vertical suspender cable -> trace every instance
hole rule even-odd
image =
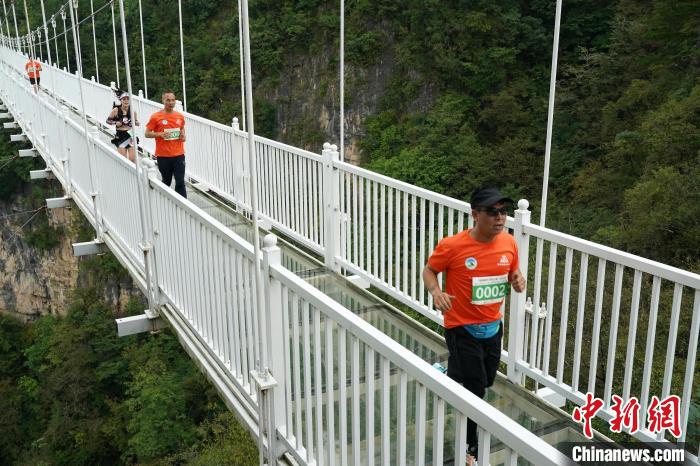
[[[145,46],[144,39],[144,32],[142,12],[142,4],[141,0],[138,1],[139,11],[140,29],[141,41],[142,63],[143,68],[144,84],[144,88],[145,98],[148,99],[147,73],[146,68]],[[131,89],[129,92],[131,93]]]
[[[68,48],[67,41],[67,31],[65,19],[66,19],[66,12],[64,6],[62,6],[60,12],[64,28],[64,40],[66,56],[66,66],[69,73],[70,71],[70,64]]]
[[[182,82],[183,98],[183,106],[185,113],[187,110],[186,84],[186,79],[184,63],[184,42],[183,38],[182,15],[181,0],[178,0],[179,22],[180,43],[181,57]]]
[[[253,240],[255,259],[255,271],[254,280],[257,304],[258,326],[259,333],[258,344],[258,353],[260,360],[258,366],[259,371],[267,367],[266,346],[262,341],[264,337],[262,322],[263,314],[261,272],[261,263],[258,221],[257,164],[255,150],[253,101],[250,50],[250,41],[248,17],[248,7],[247,0],[241,0],[241,16],[244,50],[245,84],[247,115],[248,141],[248,160],[250,176],[251,201],[253,228]]]
[[[27,34],[29,41],[29,53],[30,59],[33,63],[35,61],[35,57],[33,43],[33,33],[30,28],[30,24],[28,15],[28,11],[27,7],[26,0],[24,0],[24,5],[25,17],[27,28],[28,34]]]
[[[15,4],[14,0],[12,0],[11,4],[11,8],[12,10],[14,23],[15,29],[15,34],[18,48],[19,50],[20,45],[18,28],[16,15]]]
[[[118,58],[117,44],[116,35],[116,31],[114,11],[114,5],[113,1],[110,5],[112,18],[113,32],[114,47],[115,65],[116,73],[117,87],[120,87],[119,67]]]
[[[41,0],[42,20],[43,18],[44,31],[46,39],[47,58],[49,65],[52,65],[52,58],[50,50],[50,40],[44,5],[44,0]],[[53,78],[53,73],[51,75]]]
[[[242,120],[241,122],[242,128],[241,128],[244,132],[246,128],[246,114],[245,85],[244,61],[243,46],[242,30],[241,7],[241,0],[238,0],[238,15],[239,37],[239,44],[240,80],[241,98]]]
[[[88,154],[88,165],[91,182],[91,191],[96,192],[95,186],[96,174],[94,164],[94,145],[90,143],[90,135],[88,129],[88,123],[86,114],[84,93],[83,88],[83,82],[82,61],[79,57],[79,49],[77,35],[78,31],[76,26],[77,20],[77,11],[73,12],[77,7],[78,0],[70,0],[68,4],[70,15],[74,45],[74,51],[76,55],[76,62],[78,77],[78,83],[82,118]],[[96,195],[92,195],[96,229],[100,238],[102,228],[100,220],[100,212],[98,206],[98,199]]]
[[[141,176],[143,168],[141,158],[138,154],[137,147],[134,147],[136,168],[138,178],[137,182],[138,198],[138,202],[141,224],[141,240],[142,244],[147,244],[148,238],[144,197],[144,189]],[[127,32],[125,21],[125,13],[123,0],[119,0],[119,9],[124,58],[126,80],[127,82],[127,88],[130,98],[133,97],[133,89],[130,72],[130,64],[128,52]],[[153,283],[151,278],[150,267],[151,267],[148,253],[144,251],[144,260],[149,308],[154,309],[155,305],[153,293]],[[137,139],[135,125],[131,125],[131,136],[134,143]],[[134,121],[136,121],[136,115],[133,109],[129,109],[133,113]]]
[[[542,197],[540,216],[540,226],[545,226],[547,203],[548,187],[551,150],[551,145],[553,126],[553,118],[555,95],[558,55],[562,0],[557,0],[556,6],[555,23],[550,81],[548,110],[546,144],[543,181]]]
[[[98,57],[97,52],[96,37],[95,24],[95,20],[94,15],[95,17],[94,9],[93,0],[90,0],[91,14],[92,25],[93,41],[94,49],[95,65],[95,69],[97,82],[100,82],[99,72]]]
[[[9,19],[7,13],[6,4],[5,0],[2,0],[3,4],[3,12],[5,17],[5,21],[7,33],[7,36],[8,40],[10,39],[11,35],[9,25]]]
[[[80,69],[82,70],[82,48],[79,29],[80,25],[78,15],[78,7],[79,5],[78,0],[73,0],[74,4],[75,23],[72,27],[74,28],[74,38],[77,44],[78,50],[76,57],[76,62],[80,61]],[[77,62],[76,65],[77,68]],[[82,71],[81,75],[82,77]]]
[[[345,9],[344,4],[344,0],[340,0],[340,77],[339,75],[340,83],[339,89],[340,97],[340,160],[345,162],[345,135],[344,131],[345,123],[344,114],[345,116],[344,107],[344,15]]]
[[[38,39],[37,46],[38,48],[40,61],[44,61],[43,57],[42,42],[43,44],[42,37],[42,32],[41,28],[37,28],[37,35]]]
[[[56,27],[56,22],[55,15],[51,17],[51,23],[53,31],[54,37],[55,46],[56,60],[56,68],[57,66],[60,70],[60,56],[58,51]]]

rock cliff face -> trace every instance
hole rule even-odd
[[[30,223],[21,228],[32,214],[18,214],[28,210],[26,194],[17,196],[8,203],[0,203],[0,313],[13,315],[24,321],[31,321],[45,314],[62,315],[66,313],[72,290],[77,287],[91,286],[95,284],[94,275],[89,268],[83,268],[79,266],[80,261],[87,259],[73,256],[72,243],[78,241],[72,227],[81,214],[77,207],[38,212],[33,221],[42,215],[48,215],[49,224],[63,232],[58,239],[58,245],[47,250],[39,249],[30,245],[26,240],[26,230],[31,227]],[[122,310],[132,296],[140,296],[140,291],[127,275],[121,278],[114,278],[100,284],[100,289],[106,302],[115,309]]]
[[[317,54],[291,55],[278,79],[261,82],[256,90],[256,95],[274,103],[276,110],[276,131],[278,140],[313,151],[320,151],[319,143],[328,142],[339,145],[340,118],[339,97],[339,70],[337,62],[338,50],[327,47]],[[370,67],[362,68],[345,63],[345,142],[346,160],[357,164],[362,160],[358,142],[364,135],[364,121],[367,116],[376,113],[385,90],[395,71],[395,60],[393,48],[388,46],[382,55]]]

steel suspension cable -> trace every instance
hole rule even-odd
[[[3,11],[5,19],[6,28],[7,32],[8,45],[9,45],[9,41],[11,37],[11,35],[9,25],[9,19],[7,13],[6,4],[5,0],[2,0],[3,6]]]
[[[73,0],[73,5],[75,17],[74,18],[74,23],[72,24],[74,39],[77,42],[78,52],[76,56],[76,62],[77,62],[80,62],[80,69],[82,70],[82,49],[80,37],[79,27],[80,23],[78,20],[78,12],[79,0]],[[76,68],[78,64],[76,63]],[[73,17],[72,20],[73,23]],[[82,71],[81,75],[82,77]]]
[[[339,124],[340,128],[340,160],[345,162],[345,121],[344,117],[345,113],[344,106],[344,42],[345,28],[344,21],[345,11],[344,0],[340,0],[340,72],[339,80],[340,79],[339,91],[340,95],[340,120]]]
[[[27,6],[26,0],[23,0],[25,16],[26,24],[28,33],[29,41],[29,45],[30,59],[33,63],[35,61],[35,57],[33,43],[33,32],[31,32]],[[32,66],[34,66],[33,64],[32,62]]]
[[[12,10],[15,29],[15,33],[18,49],[20,46],[19,35],[16,14],[15,4],[15,0],[11,0],[11,8]]]
[[[550,81],[548,111],[546,143],[543,182],[542,196],[540,216],[540,225],[544,227],[546,219],[547,202],[551,148],[551,144],[553,128],[553,117],[555,96],[558,55],[562,0],[557,0],[556,6],[555,21]]]
[[[145,46],[144,39],[144,32],[142,10],[142,4],[141,0],[138,0],[139,13],[141,44],[142,60],[144,83],[144,90],[145,98],[148,99],[147,73],[146,68]]]
[[[58,37],[56,33],[56,22],[55,15],[52,15],[51,19],[51,23],[54,34],[55,51],[56,55],[56,65],[60,70],[60,56],[58,51],[58,47],[57,43]]]
[[[260,246],[258,224],[257,170],[254,136],[254,123],[250,50],[250,40],[248,18],[248,7],[247,0],[241,0],[242,36],[244,47],[245,84],[246,94],[247,120],[248,136],[247,140],[248,150],[248,159],[250,175],[251,204],[253,228],[253,242],[255,259],[254,276],[254,281],[258,320],[259,339],[258,344],[258,354],[260,359],[258,363],[258,370],[262,370],[267,368],[266,346],[263,342],[264,334],[261,321],[263,317],[262,294],[262,282],[260,266]]]
[[[64,34],[64,38],[66,57],[66,66],[69,73],[70,71],[70,62],[68,50],[67,37],[67,32],[65,18],[66,20],[66,13],[65,8],[66,7],[62,6],[60,12],[61,17],[63,22],[64,31],[63,36]]]
[[[97,52],[96,38],[95,23],[94,18],[95,16],[93,0],[90,0],[92,26],[93,44],[94,48],[95,68],[97,82],[100,82],[99,71],[98,57]]]
[[[241,100],[242,114],[241,129],[245,132],[246,124],[246,111],[245,88],[245,81],[243,45],[242,30],[241,7],[241,0],[238,0],[238,15],[239,37],[239,46],[240,78]]]
[[[114,11],[114,4],[112,1],[110,4],[112,20],[113,32],[114,51],[115,61],[116,76],[117,82],[117,87],[120,87],[119,65],[118,58],[118,53],[116,35],[116,31]]]
[[[133,90],[131,77],[126,25],[125,20],[125,14],[123,0],[119,0],[119,6],[121,30],[122,37],[125,69],[127,84],[127,89],[130,96],[133,96]],[[140,177],[137,181],[138,199],[138,205],[141,223],[141,240],[142,244],[147,244],[148,240],[148,233],[146,213],[145,209],[144,190]],[[145,250],[144,255],[144,263],[146,270],[147,290],[149,305],[151,309],[155,309],[155,302],[151,272],[151,265],[148,254]],[[137,175],[143,174],[143,167],[141,158],[138,154],[137,139],[135,125],[131,125],[131,134],[134,150]],[[137,115],[133,111],[134,121],[136,121]]]
[[[96,178],[95,168],[93,163],[94,149],[93,144],[90,143],[90,136],[88,130],[88,122],[86,113],[84,92],[83,89],[83,82],[82,61],[78,59],[76,60],[81,111],[87,147],[88,157],[88,166],[91,182],[91,190],[96,192],[96,186],[94,185]],[[71,20],[74,49],[77,58],[79,54],[76,23],[77,21],[77,0],[75,0],[75,3],[69,4],[70,20]],[[101,239],[100,213],[97,196],[92,196],[94,212],[95,212],[97,234]]]
[[[42,16],[44,23],[44,27],[45,31],[48,59],[49,64],[52,65],[52,58],[50,50],[50,41],[48,31],[48,26],[46,20],[45,8],[44,4],[44,0],[41,0],[41,4]],[[49,73],[51,85],[52,92],[56,93],[55,78],[55,73],[53,70]],[[54,23],[54,31],[55,29],[55,21]]]
[[[178,0],[179,24],[180,43],[181,59],[182,80],[183,100],[183,105],[184,111],[187,111],[186,82],[186,79],[184,63],[184,43],[183,36],[182,17],[182,13],[181,0]]]
[[[49,65],[52,65],[52,58],[50,50],[50,42],[48,30],[48,25],[47,25],[45,9],[44,4],[44,0],[41,0],[41,6],[43,23],[46,39],[47,57]],[[53,79],[53,72],[51,75]]]

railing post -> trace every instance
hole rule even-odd
[[[69,108],[65,105],[61,105],[60,110],[61,119],[63,123],[63,126],[60,135],[61,150],[60,161],[62,166],[64,179],[66,184],[65,190],[66,196],[71,197],[73,189],[70,173],[70,149],[67,144],[66,137],[68,125],[68,116]]]
[[[263,368],[263,372],[268,369],[273,382],[267,396],[268,414],[267,430],[268,434],[268,465],[277,464],[277,460],[285,451],[282,442],[277,442],[277,429],[285,424],[285,397],[286,369],[284,360],[285,344],[283,323],[285,320],[283,316],[284,310],[282,299],[282,287],[279,281],[271,277],[270,270],[272,266],[281,264],[281,251],[277,244],[277,236],[268,233],[263,240],[263,281],[265,301],[266,327],[268,350],[268,368]],[[264,420],[260,419],[261,427]]]
[[[234,130],[235,131],[240,130],[239,123],[239,121],[237,117],[233,117],[232,122],[232,127]]]
[[[340,266],[335,258],[340,253],[340,207],[339,203],[340,175],[334,163],[340,160],[337,146],[325,143],[323,147],[322,158],[323,156],[323,184],[324,214],[324,263],[327,268],[336,272],[340,272]]]
[[[518,293],[511,293],[509,310],[508,349],[507,375],[509,380],[517,384],[524,384],[523,374],[516,367],[516,362],[523,359],[524,349],[525,318],[527,298],[527,282],[525,291]],[[519,267],[522,274],[527,280],[528,272],[529,236],[524,230],[524,225],[530,224],[530,215],[528,200],[522,199],[518,201],[518,208],[515,212],[513,234],[519,251]]]
[[[143,184],[143,190],[144,220],[146,224],[146,234],[145,243],[141,245],[142,250],[144,254],[144,263],[146,271],[147,286],[149,295],[149,308],[156,311],[162,303],[161,298],[159,284],[159,274],[155,232],[153,222],[152,192],[153,190],[149,181],[157,179],[157,173],[156,162],[144,156],[140,162],[142,179],[136,181]],[[137,152],[136,157],[141,157]]]
[[[93,200],[93,205],[95,216],[95,227],[97,240],[103,241],[104,226],[103,221],[103,214],[101,206],[98,177],[96,167],[94,167],[97,157],[95,157],[96,153],[96,142],[100,134],[99,127],[92,125],[89,130],[89,143],[91,147],[88,148],[88,158],[91,158],[90,165],[90,175],[92,187],[92,190],[90,194]]]

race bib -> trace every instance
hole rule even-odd
[[[178,128],[167,128],[165,129],[164,130],[165,134],[163,138],[165,140],[176,140],[180,138],[180,129]]]
[[[31,66],[26,70],[30,73],[34,73],[35,72],[35,68],[32,66]]]
[[[473,277],[472,282],[472,304],[481,305],[497,303],[501,302],[508,294],[510,289],[510,285],[508,281],[508,274],[497,276]]]

